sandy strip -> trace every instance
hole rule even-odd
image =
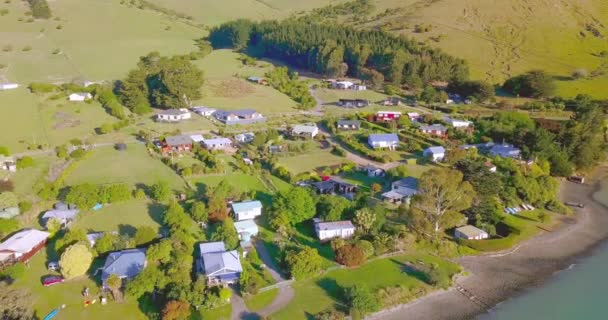
[[[593,199],[592,195],[599,187],[599,180],[608,178],[608,166],[602,166],[596,170],[593,181],[589,181],[587,185],[579,185],[564,181],[560,189],[560,200],[584,203],[587,207],[578,210],[575,218],[563,218],[561,226],[555,232],[545,232],[508,251],[487,255],[458,258],[456,262],[460,263],[470,275],[458,279],[452,289],[431,294],[413,302],[374,314],[370,319],[400,320],[405,319],[456,319],[470,319],[486,312],[504,300],[522,293],[527,289],[541,285],[559,270],[565,269],[589,255],[595,247],[608,238],[608,208]]]

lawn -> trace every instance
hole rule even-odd
[[[11,179],[14,183],[15,188],[14,192],[20,196],[24,197],[32,194],[34,185],[40,178],[44,178],[47,176],[49,167],[53,160],[49,157],[34,157],[34,166],[29,168],[22,169],[10,174]],[[2,172],[0,172],[1,177]]]
[[[230,303],[226,305],[215,309],[209,310],[202,310],[198,312],[194,312],[192,316],[191,315],[191,320],[227,320],[231,318],[232,307]]]
[[[193,103],[197,105],[203,105],[220,109],[230,110],[248,108],[254,109],[266,115],[274,113],[287,112],[293,112],[297,104],[287,96],[270,87],[251,83],[245,80],[250,76],[262,76],[273,66],[266,62],[258,62],[258,66],[245,66],[239,59],[239,54],[230,50],[215,50],[203,59],[196,62],[197,66],[205,72],[206,81],[202,88],[203,98]]]
[[[265,291],[252,296],[247,297],[245,300],[248,309],[253,312],[260,310],[272,303],[278,295],[279,291],[278,289],[270,289],[272,290]]]
[[[164,210],[162,206],[146,200],[131,200],[129,201],[105,205],[101,210],[82,212],[72,227],[80,228],[89,231],[117,231],[121,234],[126,234],[133,235],[135,229],[143,226],[160,227],[162,222]]]
[[[336,307],[342,304],[340,293],[342,288],[354,285],[365,285],[374,290],[384,287],[401,285],[413,289],[430,289],[429,285],[422,280],[419,274],[409,274],[404,269],[404,262],[414,263],[420,260],[426,264],[435,263],[449,274],[455,274],[460,270],[456,264],[428,255],[404,255],[390,258],[379,259],[368,263],[356,269],[342,269],[331,271],[317,278],[296,282],[293,286],[295,290],[295,297],[285,308],[273,315],[273,319],[287,319],[291,320],[304,319],[309,319],[310,315],[314,315],[321,311]]]
[[[160,181],[166,181],[175,190],[183,190],[185,186],[183,180],[168,167],[159,160],[153,158],[148,154],[145,146],[141,144],[129,144],[126,151],[116,151],[112,146],[95,148],[87,158],[76,164],[74,169],[65,181],[66,185],[73,185],[85,183],[101,184],[114,183],[126,183],[131,185],[142,184],[150,185]]]
[[[280,164],[286,167],[291,173],[296,174],[308,171],[312,171],[318,168],[340,164],[348,162],[347,158],[337,156],[331,153],[331,148],[321,149],[319,145],[315,144],[313,149],[293,156],[287,156],[278,158]]]

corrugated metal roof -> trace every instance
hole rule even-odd
[[[338,230],[349,229],[353,229],[355,228],[351,221],[347,220],[343,220],[345,221],[322,222],[318,222],[316,227],[320,230]]]
[[[48,211],[43,214],[42,219],[49,219],[54,218],[62,220],[71,219],[73,219],[79,212],[79,210],[74,209],[72,210],[52,210]]]
[[[222,252],[226,251],[224,242],[220,241],[216,242],[210,242],[200,243],[199,246],[199,250],[201,255],[206,253],[217,252]]]
[[[227,273],[242,272],[242,268],[239,255],[235,249],[231,251],[217,252],[210,253],[206,253],[202,255],[203,263],[206,275],[218,275],[223,273]]]
[[[261,202],[256,200],[257,201],[248,201],[236,203],[232,203],[232,208],[235,213],[252,210],[258,208],[262,208],[262,204]]]
[[[396,134],[392,133],[394,134],[370,134],[368,140],[373,143],[374,142],[399,142],[399,138]]]
[[[51,235],[47,232],[34,229],[25,229],[18,232],[0,244],[0,251],[8,251],[22,253],[26,253],[39,244],[47,239]]]
[[[102,272],[102,280],[104,283],[111,274],[114,274],[122,278],[133,278],[142,271],[146,263],[146,250],[142,248],[131,249],[110,253],[106,259]]]
[[[467,226],[460,227],[456,229],[456,230],[465,235],[468,237],[476,237],[483,234],[485,234],[487,233],[483,230],[471,225],[465,225]]]

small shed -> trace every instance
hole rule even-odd
[[[125,151],[127,149],[127,145],[124,143],[116,143],[115,145],[115,149],[118,151]]]

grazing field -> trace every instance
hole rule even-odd
[[[69,81],[81,77],[96,81],[120,78],[136,65],[138,57],[157,50],[163,54],[176,54],[187,53],[195,50],[193,39],[199,38],[205,34],[203,30],[182,23],[152,11],[139,9],[121,4],[120,0],[97,1],[93,0],[48,1],[55,18],[29,22],[25,12],[29,10],[25,1],[2,2],[0,8],[10,10],[7,15],[0,17],[0,43],[3,47],[10,46],[13,50],[0,52],[0,64],[7,66],[0,70],[0,78],[4,75],[7,81],[26,84],[32,81]],[[32,48],[28,51],[21,50],[27,46]]]
[[[459,272],[459,267],[455,264],[435,257],[424,255],[404,255],[390,258],[380,259],[366,264],[356,269],[341,269],[329,272],[322,276],[316,278],[298,282],[293,285],[295,292],[295,297],[286,307],[273,315],[272,319],[287,319],[291,320],[302,319],[309,319],[313,315],[325,310],[342,306],[340,295],[340,289],[354,285],[365,285],[374,290],[384,287],[401,285],[409,288],[413,291],[418,289],[427,290],[432,288],[422,280],[419,274],[407,273],[404,263],[414,263],[419,260],[427,264],[434,263],[451,275]]]
[[[185,186],[183,180],[159,160],[154,159],[149,156],[144,145],[138,144],[129,144],[127,150],[123,151],[118,151],[110,146],[93,149],[88,157],[77,164],[65,181],[66,185],[75,185],[85,183],[99,184],[118,183],[126,183],[130,185],[143,184],[150,185],[160,181],[166,181],[175,190],[183,190]]]
[[[162,206],[146,200],[132,200],[128,201],[106,205],[101,209],[97,211],[90,211],[82,212],[76,221],[72,226],[89,231],[116,231],[122,234],[128,234],[132,236],[136,228],[144,226],[160,227],[164,210]]]
[[[330,166],[348,162],[346,158],[337,156],[331,153],[331,148],[321,149],[317,144],[313,149],[303,153],[292,156],[281,157],[279,158],[279,163],[287,168],[291,173],[296,174],[308,171],[312,171],[321,167]]]
[[[295,111],[296,103],[287,96],[268,86],[260,85],[248,82],[246,78],[250,76],[262,76],[273,67],[269,62],[258,61],[256,66],[246,66],[239,59],[240,55],[230,50],[216,50],[195,64],[205,73],[205,83],[202,89],[204,97],[193,104],[229,110],[251,108],[265,114]]]

